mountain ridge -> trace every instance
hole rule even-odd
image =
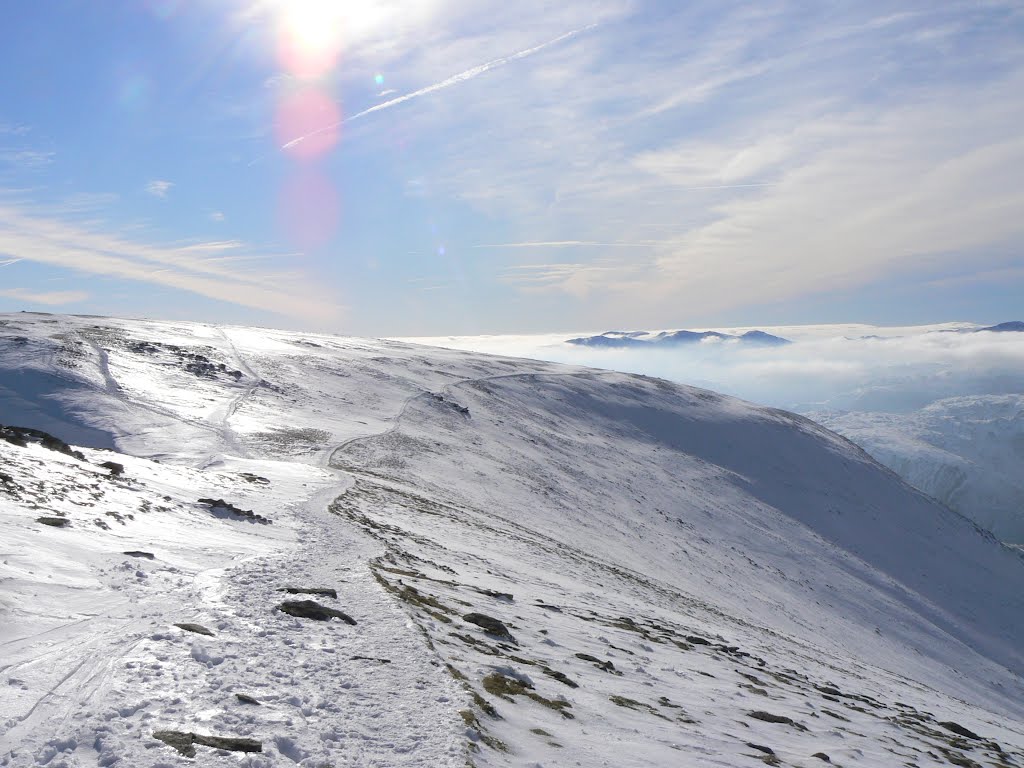
[[[769,755],[795,766],[830,760],[883,766],[911,756],[923,766],[973,759],[1024,765],[1022,662],[1019,649],[1024,559],[910,487],[846,440],[801,417],[658,379],[370,340],[200,324],[0,317],[0,387],[22,370],[35,371],[38,390],[18,389],[23,416],[51,410],[66,422],[102,431],[124,454],[86,447],[84,461],[0,442],[0,455],[18,487],[44,491],[0,491],[0,532],[13,548],[0,572],[15,587],[2,642],[17,650],[0,703],[0,764],[78,766],[178,758],[151,734],[167,730],[259,740],[263,753],[245,758],[253,766],[288,764],[503,765],[615,762],[619,766],[752,764]],[[283,588],[331,588],[337,597],[317,598],[357,622],[312,622],[275,612]],[[84,664],[62,684],[44,672],[42,630],[63,638],[53,672]],[[273,521],[265,526],[236,515],[215,516],[201,498],[222,499]],[[67,529],[38,524],[36,504],[70,521]],[[106,479],[96,467],[105,460],[124,465],[124,478]],[[206,750],[202,765],[235,765],[235,758]],[[102,610],[84,618],[69,600],[75,595]],[[175,627],[190,622],[210,628],[211,638]],[[29,599],[33,589],[45,598],[46,615]],[[236,692],[264,702],[262,708],[238,702]],[[981,735],[976,742],[941,723]],[[154,560],[121,553],[149,550]]]

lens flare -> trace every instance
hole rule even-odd
[[[295,158],[304,161],[309,161],[324,155],[336,146],[340,137],[341,112],[335,102],[319,88],[307,87],[284,95],[278,104],[275,125],[275,135],[278,145]]]

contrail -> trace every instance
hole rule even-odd
[[[765,187],[778,185],[778,183],[767,183],[728,184],[720,185],[692,186],[693,187],[680,187],[681,191],[698,190],[723,189],[748,188]]]
[[[472,246],[477,249],[500,248],[565,247],[599,246],[606,247],[647,248],[656,243],[650,242],[609,242],[569,240],[565,241],[542,241],[511,243],[483,244]]]
[[[21,258],[14,258],[0,263],[0,267],[6,267],[21,261],[24,260]]]
[[[369,108],[329,125],[325,126],[292,140],[281,146],[282,150],[288,149],[310,138],[371,114],[475,78],[489,71],[526,57],[590,30],[599,25],[595,23],[563,34],[539,45],[485,63],[459,73],[439,82],[410,93],[395,98]]]

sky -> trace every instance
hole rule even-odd
[[[892,324],[1019,319],[1024,283],[1024,6],[1017,0],[898,2],[765,2],[617,0],[472,0],[41,0],[5,8],[0,109],[0,311],[32,310],[252,324],[374,336],[507,333],[851,322]]]

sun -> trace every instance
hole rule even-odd
[[[303,77],[318,77],[327,73],[335,64],[340,52],[346,17],[351,11],[342,11],[347,4],[338,0],[287,0],[280,4],[280,20],[279,24],[280,46],[279,50],[283,65],[293,74]]]

